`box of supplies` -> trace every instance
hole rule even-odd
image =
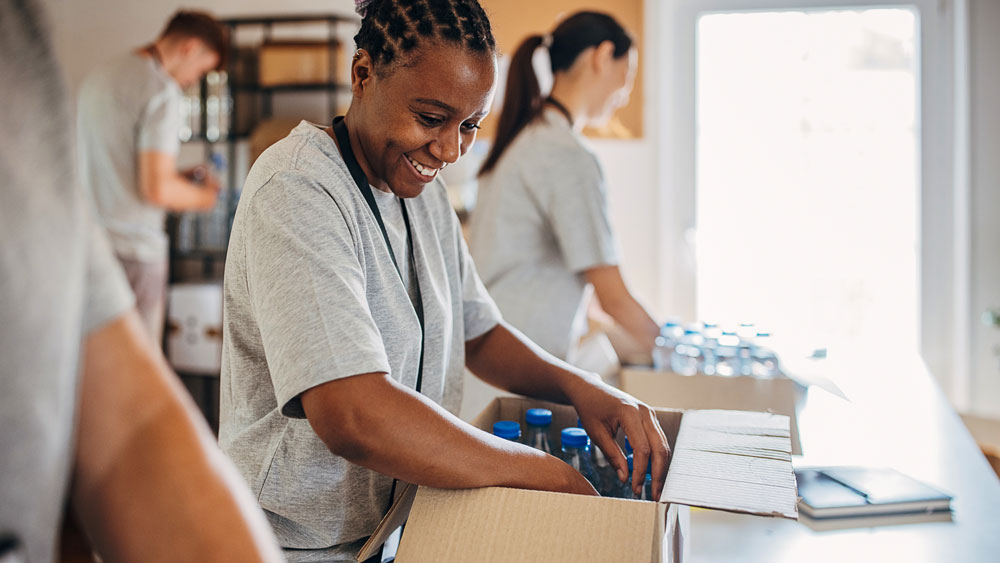
[[[679,410],[657,409],[657,417],[673,450],[664,489],[658,502],[640,501],[495,487],[466,490],[446,490],[409,486],[383,522],[359,557],[375,553],[382,541],[400,522],[406,521],[396,560],[400,563],[543,561],[573,563],[580,561],[648,561],[676,563],[685,559],[689,532],[689,510],[692,506],[765,516],[796,519],[796,484],[791,462],[788,417],[770,413],[715,410]],[[535,407],[549,408],[553,412],[552,433],[576,424],[577,414],[572,407],[514,397],[495,399],[472,424],[488,432],[496,420],[513,420],[524,424],[526,410]]]
[[[171,285],[168,292],[167,319],[167,359],[174,369],[188,374],[209,375],[218,375],[221,369],[222,337],[223,293],[221,283],[185,283]]]
[[[272,41],[260,46],[258,66],[258,83],[265,87],[288,85],[319,84],[330,83],[337,78],[331,74],[331,63],[340,60],[341,46],[339,42],[317,41]]]
[[[801,384],[783,375],[767,378],[753,376],[683,375],[668,371],[659,371],[648,368],[626,367],[619,374],[619,385],[621,389],[653,407],[667,407],[679,409],[721,409],[771,412],[789,417],[792,454],[802,455],[798,431],[795,405],[802,399],[805,389]]]

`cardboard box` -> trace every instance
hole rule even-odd
[[[737,376],[731,377],[699,374],[690,377],[667,371],[658,371],[648,368],[629,367],[622,370],[619,375],[619,384],[621,389],[653,407],[667,407],[681,409],[723,409],[768,412],[789,416],[792,455],[802,455],[796,417],[796,405],[802,398],[805,388],[794,380],[784,377],[765,379],[748,376]]]
[[[358,557],[360,561],[375,553],[387,535],[406,519],[396,562],[417,563],[541,561],[573,563],[580,561],[646,561],[675,563],[684,560],[689,529],[688,506],[693,506],[767,516],[797,519],[796,484],[791,463],[788,418],[778,414],[731,411],[688,411],[657,409],[657,415],[673,451],[665,485],[659,503],[494,487],[468,490],[446,490],[408,486]],[[527,408],[544,407],[553,411],[553,429],[575,425],[577,414],[572,407],[519,398],[500,398],[493,401],[472,424],[485,431],[498,419],[523,421]]]
[[[339,42],[335,42],[332,47],[328,41],[282,41],[266,43],[260,47],[258,67],[258,81],[261,86],[270,86],[304,84],[319,84],[332,82],[335,78],[331,74],[331,55],[339,62],[341,46]]]

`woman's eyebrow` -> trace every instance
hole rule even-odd
[[[413,100],[418,103],[420,103],[435,106],[440,108],[451,113],[458,113],[457,109],[444,102],[435,99],[421,98],[417,98]]]

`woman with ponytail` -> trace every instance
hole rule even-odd
[[[585,126],[604,124],[616,109],[626,104],[634,76],[636,53],[631,36],[610,15],[580,11],[561,22],[549,35],[528,37],[513,54],[495,141],[481,169],[478,202],[471,221],[470,247],[485,285],[508,321],[552,354],[573,362],[576,344],[586,329],[586,308],[591,286],[601,307],[647,351],[651,351],[659,326],[627,289],[618,266],[619,258],[608,215],[605,184],[600,164],[580,133]],[[531,60],[539,47],[548,51],[553,77],[551,93],[543,96]]]
[[[517,393],[574,405],[594,442],[601,447],[624,481],[628,465],[614,438],[620,428],[628,435],[641,467],[651,458],[657,496],[666,472],[667,444],[650,408],[604,383],[594,374],[573,368],[541,351],[504,322],[477,275],[438,172],[467,152],[492,101],[496,75],[496,47],[488,18],[476,0],[365,0],[351,68],[352,101],[345,116],[332,117],[330,125],[304,122],[262,154],[250,169],[236,214],[226,263],[220,442],[250,484],[290,561],[353,561],[393,501],[397,480],[439,488],[514,487],[595,495],[595,489],[575,470],[555,456],[484,433],[457,418],[465,368],[492,384]],[[632,490],[642,491],[642,474],[636,471]]]

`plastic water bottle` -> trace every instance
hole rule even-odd
[[[561,433],[562,451],[562,459],[579,472],[597,489],[601,484],[591,461],[590,440],[585,430],[577,427],[564,428]]]
[[[199,229],[199,240],[203,248],[222,250],[226,249],[228,242],[226,233],[229,213],[229,204],[227,196],[227,191],[223,189],[219,193],[215,205],[211,211],[198,217]],[[227,168],[226,160],[222,153],[216,150],[212,152],[210,159],[210,168],[212,173],[220,182],[225,181]]]
[[[752,372],[754,376],[765,378],[777,377],[781,374],[779,361],[777,355],[771,347],[770,342],[771,336],[769,332],[758,331],[756,337],[752,351]]]
[[[675,348],[671,357],[671,370],[681,375],[692,376],[697,374],[702,360],[702,354],[701,347],[703,343],[703,338],[698,329],[693,327],[688,327],[685,331],[683,336]]]
[[[550,440],[550,429],[552,417],[552,413],[550,410],[541,408],[534,408],[526,410],[526,427],[525,444],[542,451],[551,454],[552,450]]]
[[[504,420],[505,421],[499,421],[493,424],[493,434],[498,437],[511,441],[518,442],[521,437],[521,430],[520,426],[517,422]]]
[[[631,498],[637,500],[644,500],[648,501],[659,500],[653,498],[652,490],[651,461],[647,466],[642,490],[639,495],[635,495],[631,490],[632,474],[634,470],[634,459],[633,455],[628,455],[627,460],[629,471],[629,482],[624,486],[628,494],[625,498]]]
[[[670,369],[671,356],[683,332],[678,321],[671,318],[665,322],[661,328],[660,335],[654,340],[653,359],[654,370],[666,370]]]
[[[717,349],[719,345],[719,339],[722,335],[722,331],[716,323],[705,322],[702,333],[704,341],[701,347],[701,362],[699,366],[699,371],[707,375],[715,375],[717,371],[717,364],[718,360]]]

